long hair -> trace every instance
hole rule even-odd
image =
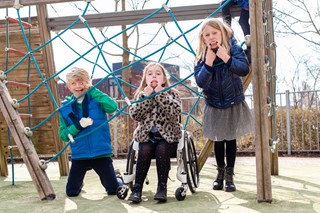
[[[135,92],[134,95],[134,99],[137,99],[142,90],[146,87],[147,83],[146,82],[146,74],[148,70],[152,67],[156,66],[160,67],[164,76],[165,80],[165,81],[162,85],[162,87],[169,87],[170,85],[168,78],[167,70],[164,67],[164,66],[157,62],[149,62],[145,67],[143,70],[143,74],[142,79],[139,86]]]
[[[196,56],[196,62],[195,60],[196,64],[199,60],[204,58],[207,45],[204,43],[203,36],[204,29],[208,26],[209,26],[220,31],[221,33],[222,39],[222,43],[221,45],[225,47],[228,53],[230,54],[230,45],[228,42],[232,35],[233,35],[233,31],[232,30],[229,26],[218,19],[216,18],[209,18],[207,19],[206,19],[202,22],[198,36],[198,39],[199,43]]]

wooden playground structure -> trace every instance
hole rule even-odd
[[[270,111],[275,105],[272,93],[275,89],[275,48],[273,36],[273,25],[272,0],[250,0],[251,47],[252,62],[250,74],[243,81],[244,87],[247,88],[252,78],[254,99],[255,135],[257,187],[257,202],[272,202],[271,174],[278,175],[277,151],[273,134],[271,130],[275,117]],[[46,200],[55,199],[55,194],[45,172],[45,162],[41,161],[30,140],[31,135],[33,140],[45,141],[52,146],[53,152],[57,153],[61,150],[63,145],[58,136],[59,122],[57,116],[52,117],[47,125],[37,133],[31,134],[27,126],[27,121],[23,118],[43,119],[56,109],[52,102],[48,101],[49,97],[44,90],[40,90],[36,100],[31,100],[31,107],[33,107],[34,115],[28,115],[26,106],[20,106],[19,113],[17,104],[13,98],[26,96],[21,90],[31,85],[18,83],[26,77],[26,73],[19,69],[19,73],[8,81],[4,75],[0,80],[0,106],[5,122],[1,122],[0,142],[8,139],[6,128],[7,126],[26,165],[41,199]],[[47,13],[47,4],[67,2],[72,2],[65,0],[5,0],[0,2],[0,8],[18,8],[22,6],[36,5],[37,17],[32,17],[31,24],[24,22],[23,27],[31,29],[30,39],[35,39],[33,45],[40,45],[51,39],[49,31],[65,29],[76,17],[62,17],[50,19]],[[86,16],[86,20],[93,22],[92,27],[97,27],[133,24],[155,10],[136,10],[138,11],[108,13]],[[219,8],[220,4],[211,4],[209,5],[189,6],[170,8],[176,15],[177,20],[188,20],[203,19]],[[0,53],[8,52],[12,55],[16,54],[22,56],[28,52],[22,39],[19,35],[20,31],[19,20],[11,19],[10,28],[15,38],[9,43],[16,49],[8,49],[4,39],[6,34],[0,34]],[[52,45],[48,45],[36,54],[41,65],[40,70],[49,77],[55,73]],[[212,152],[213,142],[208,140],[198,156],[200,170]],[[68,156],[65,151],[58,157],[60,176],[68,175],[69,166]],[[5,152],[6,147],[0,143],[0,176],[8,176]],[[164,10],[157,16],[145,23],[165,22],[172,21]],[[31,68],[31,84],[37,85],[41,83],[42,79],[36,77],[36,71]],[[48,83],[55,99],[59,100],[57,85],[52,81]],[[6,70],[4,54],[0,54],[0,70]],[[1,32],[5,32],[4,27],[7,20],[1,20],[0,25]],[[12,56],[10,66],[17,62],[20,58]],[[241,11],[237,8],[233,8],[233,14],[238,16]],[[39,97],[43,97],[43,102],[39,105]],[[269,45],[265,45],[267,37]],[[274,152],[270,151],[270,147],[274,148]],[[75,28],[81,27],[75,24]]]

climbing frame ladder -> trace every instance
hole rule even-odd
[[[45,172],[45,164],[39,158],[33,145],[27,136],[27,134],[30,135],[30,130],[27,128],[25,128],[19,114],[15,107],[17,107],[16,103],[11,97],[2,79],[0,82],[0,108],[6,121],[12,135],[15,141],[21,155],[26,166],[39,194],[41,200],[50,200],[55,199],[55,194],[52,187],[50,182]]]

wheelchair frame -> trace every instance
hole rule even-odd
[[[185,199],[188,188],[190,188],[191,193],[195,193],[199,185],[199,172],[198,161],[195,147],[194,142],[190,133],[186,130],[182,130],[182,136],[178,143],[177,152],[177,171],[176,178],[181,182],[181,186],[176,189],[175,196],[178,201],[181,201]],[[129,189],[132,190],[135,177],[135,170],[137,158],[137,154],[139,147],[139,143],[133,141],[130,146],[127,158],[126,171],[123,175],[123,186],[119,186],[117,190],[117,195],[119,199],[126,199]],[[147,185],[149,180],[146,180]]]

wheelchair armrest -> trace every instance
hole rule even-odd
[[[180,139],[179,138],[179,142],[178,145],[177,150],[182,150],[184,147],[185,134],[187,134],[186,130],[182,130],[182,135]]]
[[[133,141],[133,145],[132,146],[133,150],[138,151],[139,149],[139,143],[137,141]]]

